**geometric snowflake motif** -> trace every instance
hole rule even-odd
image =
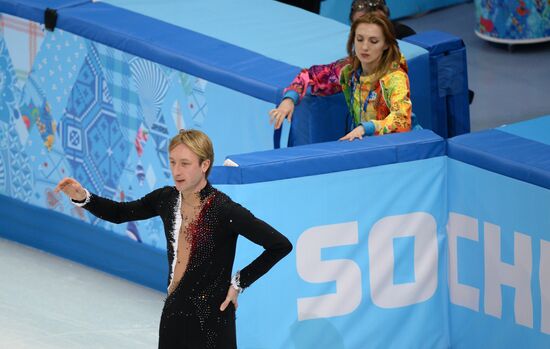
[[[170,178],[171,174],[169,165],[168,160],[168,154],[167,150],[170,137],[168,129],[166,125],[164,117],[162,113],[160,113],[157,121],[153,124],[151,128],[150,133],[155,142],[156,146],[156,153],[162,167],[163,172],[166,179]]]
[[[0,194],[8,195],[7,188],[7,169],[8,163],[7,159],[7,155],[0,147]]]
[[[75,178],[91,191],[107,197],[114,197],[117,193],[117,187],[130,153],[131,145],[124,136],[113,108],[107,85],[100,67],[97,53],[90,45],[90,49],[79,72],[78,76],[69,96],[66,111],[60,123],[62,146]]]
[[[33,173],[30,158],[21,145],[18,134],[13,123],[9,125],[8,135],[9,141],[8,157],[9,161],[8,165],[9,167],[9,175],[10,183],[8,183],[10,196],[25,202],[29,202],[33,192],[34,184]]]

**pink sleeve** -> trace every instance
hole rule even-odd
[[[340,71],[349,63],[347,59],[342,59],[327,65],[314,65],[308,69],[304,69],[299,73],[288,87],[284,91],[285,97],[291,97],[297,104],[304,96],[310,86],[311,95],[326,96],[338,93],[342,91],[342,87],[340,83]]]

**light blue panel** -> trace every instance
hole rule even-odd
[[[498,128],[498,130],[509,133],[514,135],[532,140],[549,145],[550,145],[550,115],[548,115],[529,120],[503,126]]]
[[[306,67],[324,62],[329,63],[346,55],[345,49],[349,28],[345,25],[317,15],[271,0],[212,0],[208,1],[196,0],[163,0],[159,1],[141,0],[107,0],[106,3],[139,13],[188,29],[195,31],[289,64],[302,67]]]
[[[446,210],[445,196],[446,184],[446,157],[438,157],[425,160],[291,179],[243,185],[221,185],[217,187],[249,209],[258,217],[267,221],[289,238],[294,246],[293,252],[279,263],[264,277],[244,292],[240,299],[237,321],[239,348],[312,348],[320,345],[324,348],[354,348],[376,347],[393,348],[416,347],[443,348],[449,347],[446,310],[448,299],[447,295],[445,238]],[[390,216],[420,213],[433,217],[437,232],[434,243],[438,252],[438,265],[427,266],[437,279],[437,287],[426,300],[417,304],[387,308],[380,307],[373,302],[371,295],[369,251],[368,239],[373,225]],[[348,314],[298,321],[298,299],[335,293],[336,282],[310,283],[301,278],[297,271],[297,261],[312,253],[306,245],[297,246],[297,241],[307,231],[325,225],[342,224],[356,221],[358,242],[340,246],[323,248],[320,255],[323,260],[346,260],[355,263],[360,270],[360,280],[354,279],[361,289],[361,300],[356,308]],[[411,261],[411,242],[415,237],[393,239],[398,247],[394,250],[397,275],[389,271],[387,277],[394,278],[393,284],[403,284],[411,281],[410,271],[416,266],[398,264]],[[241,268],[262,251],[244,239],[239,239],[235,269]]]
[[[243,153],[273,149],[273,127],[269,122],[268,111],[276,106],[272,104],[213,83],[207,83],[203,97],[208,101],[208,111],[202,125],[191,123],[190,127],[203,129],[212,139],[215,149],[215,164],[220,166],[229,154]],[[288,122],[284,124],[281,145],[286,146],[288,138]]]
[[[321,7],[320,14],[325,17],[334,19],[342,23],[349,24],[349,16],[351,5],[354,0],[325,0],[321,2]]]
[[[286,63],[300,67],[308,67],[315,64],[329,63],[347,55],[345,47],[349,32],[349,26],[316,15],[272,0],[236,0],[232,1],[214,0],[209,1],[193,0],[180,1],[174,0],[151,1],[147,0],[107,0],[106,3],[136,12],[188,29],[198,32]],[[406,45],[400,44],[408,60],[420,54],[410,44]],[[338,7],[348,0],[338,0]],[[322,7],[326,7],[330,1],[324,1]],[[421,55],[426,51],[421,50]],[[350,10],[348,5],[345,9]]]
[[[411,0],[407,1],[399,0],[388,0],[386,1],[391,13],[391,18],[395,19],[423,13],[435,9],[469,1],[467,0]],[[354,0],[324,0],[321,4],[321,15],[334,19],[343,23],[349,23],[349,13],[352,1]]]
[[[411,1],[393,0],[387,0],[386,2],[391,11],[392,18],[400,18],[414,15],[419,14],[440,8],[466,2],[470,0],[415,0]]]
[[[539,278],[541,240],[550,241],[550,214],[550,190],[475,167],[449,158],[448,173],[449,183],[449,212],[463,215],[478,220],[479,241],[459,237],[457,253],[458,277],[459,283],[478,289],[480,294],[478,303],[479,312],[462,306],[451,304],[450,312],[452,348],[550,348],[550,335],[541,330],[541,297],[549,298],[550,294],[541,294]],[[484,254],[484,226],[485,222],[500,226],[501,238],[500,252],[502,262],[514,265],[514,232],[529,236],[531,240],[532,256],[532,270],[523,270],[531,273],[532,302],[533,306],[532,327],[516,324],[514,309],[514,289],[508,286],[502,286],[502,314],[501,318],[487,314],[484,299],[485,295]]]

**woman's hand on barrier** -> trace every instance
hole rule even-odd
[[[293,100],[289,98],[284,98],[277,108],[273,109],[269,112],[270,118],[270,123],[273,124],[275,129],[279,129],[286,117],[290,123],[291,121],[295,106]]]
[[[354,129],[343,137],[338,140],[347,140],[352,141],[357,138],[358,139],[362,139],[365,132],[365,130],[363,126],[361,124]]]
[[[57,194],[61,191],[73,200],[78,201],[84,201],[86,198],[86,191],[79,182],[72,178],[66,177],[61,180],[58,184],[54,190]]]

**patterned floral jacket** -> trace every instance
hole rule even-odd
[[[375,126],[371,134],[381,135],[389,133],[410,131],[411,125],[412,104],[410,100],[410,91],[408,75],[408,69],[405,58],[401,56],[400,63],[395,62],[389,72],[377,81],[373,81],[373,76],[360,76],[360,71],[353,72],[349,59],[342,59],[327,65],[315,65],[308,69],[303,69],[285,90],[284,98],[292,98],[296,104],[304,97],[309,86],[311,95],[326,96],[343,92],[349,109],[353,115],[354,126],[370,121]]]

